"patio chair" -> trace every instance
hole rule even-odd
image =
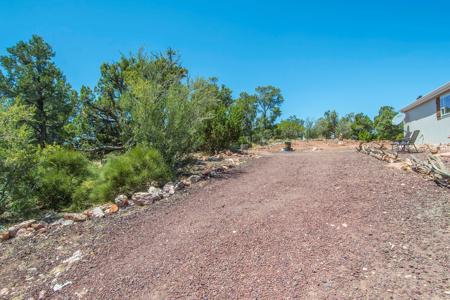
[[[411,131],[407,131],[403,139],[395,141],[392,144],[391,142],[392,150],[398,149],[396,150],[399,150],[400,146],[401,145],[409,141],[411,137],[412,133]]]
[[[414,148],[416,152],[419,152],[415,144],[415,143],[420,132],[420,130],[415,130],[412,134],[409,140],[400,143],[399,146],[400,151],[411,152],[412,148]]]

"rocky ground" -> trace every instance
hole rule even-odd
[[[388,167],[386,163],[356,152],[348,147],[310,145],[292,153],[283,153],[267,148],[265,156],[238,168],[233,168],[151,205],[121,211],[104,218],[61,226],[30,238],[14,239],[0,244],[0,298],[111,299],[172,299],[177,298],[200,299],[277,299],[282,298],[305,299],[352,299],[356,298],[431,299],[450,299],[449,267],[450,239],[450,192],[415,174]]]

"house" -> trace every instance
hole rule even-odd
[[[405,114],[404,123],[404,129],[411,132],[415,130],[421,130],[417,140],[417,144],[445,144],[450,143],[450,82],[421,97],[401,110]]]

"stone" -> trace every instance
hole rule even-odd
[[[150,193],[144,192],[138,192],[133,194],[132,199],[133,203],[139,206],[149,205],[149,204],[153,203],[152,196]]]
[[[198,175],[191,175],[188,179],[188,180],[191,184],[196,183],[200,181],[201,181],[202,177]]]
[[[63,263],[65,263],[69,265],[69,266],[78,261],[82,259],[82,252],[79,250],[78,250],[74,252],[72,256],[63,261]]]
[[[45,228],[41,228],[37,230],[37,234],[42,234],[47,232],[47,227],[43,227]]]
[[[18,231],[21,229],[24,229],[29,227],[33,224],[36,223],[36,220],[32,219],[32,220],[25,221],[21,223],[15,225],[9,228],[8,229],[8,230],[10,237],[11,238],[16,236]]]
[[[125,207],[129,205],[128,198],[126,195],[122,194],[116,197],[114,201],[117,206],[120,207]]]
[[[3,297],[7,296],[9,293],[9,289],[5,287],[6,288],[2,288],[0,291],[0,296]]]
[[[11,238],[15,237],[17,233],[17,232],[19,229],[17,227],[13,226],[8,228],[8,233],[10,237]]]
[[[81,213],[65,213],[63,216],[64,219],[67,220],[72,220],[76,222],[82,222],[87,220],[87,216],[85,214]]]
[[[220,154],[217,155],[208,157],[207,160],[210,161],[215,162],[223,160],[223,156]]]
[[[72,220],[66,220],[62,218],[56,221],[51,224],[53,226],[57,226],[59,225],[66,226],[74,224],[74,221]]]
[[[25,221],[14,226],[17,227],[18,229],[30,227],[33,223],[36,223],[36,220],[32,219],[31,220]]]
[[[62,284],[58,284],[58,283],[54,285],[53,290],[55,292],[56,292],[73,283],[70,281],[68,281]]]
[[[10,239],[10,236],[9,231],[2,231],[0,234],[0,240],[5,241]]]
[[[102,218],[106,215],[105,214],[101,208],[99,207],[94,207],[96,208],[92,209],[92,216],[96,218]]]
[[[180,181],[176,183],[174,187],[175,190],[178,191],[183,189],[187,186],[186,185],[183,181]]]
[[[183,180],[179,181],[183,183],[185,187],[187,187],[191,185],[191,182],[187,179],[181,179]]]
[[[165,195],[170,195],[168,196],[175,194],[175,185],[171,182],[167,183],[166,183],[163,188],[163,191]]]
[[[28,228],[23,228],[19,229],[16,233],[15,237],[18,238],[26,238],[31,236],[32,234],[33,236],[33,232],[32,232],[28,230],[26,229]]]
[[[49,225],[45,222],[41,222],[43,221],[36,223],[35,223],[31,225],[32,228],[37,231],[43,228],[45,228]]]
[[[108,214],[112,214],[118,212],[119,208],[118,205],[114,204],[113,204],[107,209],[106,209],[105,213]]]
[[[148,193],[151,194],[151,195],[155,202],[163,197],[163,191],[161,189],[154,186],[150,186],[148,190]]]

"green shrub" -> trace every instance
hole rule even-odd
[[[37,180],[37,193],[39,205],[44,208],[60,209],[72,205],[73,195],[78,188],[85,180],[91,176],[91,165],[88,159],[81,153],[73,150],[69,150],[59,146],[48,146],[39,152],[36,182]]]
[[[130,194],[135,191],[147,187],[151,181],[165,182],[171,179],[171,173],[161,154],[157,150],[143,146],[138,146],[124,154],[119,156],[110,156],[104,166],[100,170],[99,176],[94,186],[90,195],[90,201],[97,202],[109,201],[118,194]]]
[[[73,198],[72,203],[70,207],[70,210],[75,211],[79,211],[87,208],[93,204],[98,203],[97,199],[93,199],[91,196],[92,193],[96,184],[96,183],[95,179],[89,179],[81,183],[81,185],[77,187],[73,194]]]

